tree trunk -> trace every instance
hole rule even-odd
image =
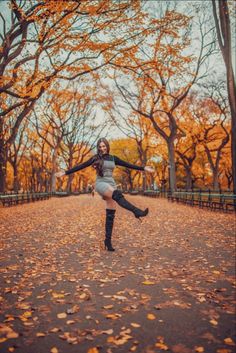
[[[232,180],[232,176],[225,173],[225,174],[227,181],[227,187],[229,191],[231,188]]]
[[[236,194],[236,88],[233,70],[232,60],[231,37],[231,29],[229,13],[228,5],[227,0],[222,1],[218,1],[219,11],[219,20],[217,14],[216,4],[215,0],[212,0],[213,12],[214,17],[216,26],[216,30],[220,49],[225,63],[227,78],[227,86],[228,96],[231,114],[231,121],[232,119],[231,128],[231,142],[232,164],[233,186],[233,193]],[[235,210],[236,208],[236,201],[235,203]]]
[[[226,66],[227,78],[227,87],[229,103],[230,107],[231,117],[231,144],[232,164],[233,186],[233,193],[236,194],[236,91],[233,71],[231,58],[228,58]],[[231,50],[230,52],[229,56],[230,54],[231,56]]]
[[[231,138],[231,145],[232,161],[232,165],[233,183],[233,191],[235,195],[236,193],[236,115],[235,100],[236,98],[234,93],[233,92],[234,90],[230,83],[229,83],[228,87],[228,91],[229,97],[230,107],[232,119]],[[233,73],[231,73],[230,76],[232,75],[233,76]],[[233,81],[233,77],[232,78]]]
[[[235,82],[232,64],[231,55],[231,48],[230,49],[228,55],[226,67],[227,77],[227,84],[228,96],[231,114],[232,121],[231,124],[231,143],[232,163],[233,185],[233,193],[236,194],[236,91]],[[231,42],[227,44],[231,47],[231,46]]]
[[[55,175],[57,166],[57,164],[58,148],[55,148],[53,153],[52,162],[52,167],[51,184],[51,191],[53,194],[56,190],[56,179]]]
[[[133,189],[133,182],[132,178],[131,173],[129,173],[128,178],[130,187],[130,191],[134,190]]]
[[[188,190],[192,189],[192,172],[190,167],[189,166],[185,166],[186,176],[186,190]]]
[[[43,170],[41,167],[38,171],[38,186],[39,192],[43,192],[44,179],[43,176]]]
[[[154,186],[155,180],[153,174],[149,174],[151,175],[149,176],[151,181],[150,189],[154,190]]]
[[[6,176],[6,161],[7,159],[5,146],[3,136],[3,124],[0,118],[0,193],[1,193],[5,192]]]
[[[83,190],[82,189],[82,180],[80,175],[78,178],[78,185],[77,183],[78,187],[76,191],[78,190],[79,191]]]
[[[142,190],[145,191],[146,189],[146,175],[144,172],[142,175]]]
[[[176,190],[176,177],[175,160],[175,155],[174,140],[172,139],[168,141],[168,149],[169,167],[169,187],[172,193],[173,192]]]
[[[17,165],[15,165],[17,164],[13,165],[14,177],[14,182],[13,186],[14,192],[18,193],[17,192],[19,191],[19,187],[18,172]]]
[[[46,175],[45,178],[45,192],[50,192],[50,188],[48,175]]]
[[[67,183],[66,189],[67,193],[71,193],[72,191],[72,181],[74,176],[72,175],[74,174],[69,174],[68,178]]]
[[[6,176],[6,158],[5,153],[4,148],[5,147],[1,148],[2,144],[0,140],[0,193],[1,193],[5,192]]]
[[[213,174],[213,190],[219,190],[219,186],[218,173],[218,168],[214,168],[216,169],[212,170]]]

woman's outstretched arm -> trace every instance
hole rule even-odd
[[[154,172],[153,168],[148,166],[142,167],[143,166],[138,166],[127,162],[121,159],[116,156],[114,156],[114,159],[115,165],[126,167],[131,169],[143,171]]]
[[[94,157],[91,157],[90,159],[70,169],[65,171],[60,171],[54,174],[58,177],[60,177],[64,175],[68,175],[80,170],[84,169],[92,165],[94,161]]]

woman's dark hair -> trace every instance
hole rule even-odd
[[[104,159],[103,161],[101,150],[100,152],[99,147],[102,142],[106,145],[108,155],[110,151],[110,146],[108,142],[105,138],[100,138],[97,142],[97,154],[95,156],[95,160],[93,164],[93,166],[96,170],[98,175],[102,177],[103,175],[103,167]]]

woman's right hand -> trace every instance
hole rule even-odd
[[[65,175],[65,171],[62,170],[60,171],[56,173],[55,172],[55,176],[59,178],[60,177],[64,176]]]
[[[144,170],[150,173],[154,173],[155,172],[154,168],[153,168],[149,166],[145,166]]]

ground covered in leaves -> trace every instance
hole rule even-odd
[[[127,197],[142,208],[149,206],[150,214],[141,223],[125,210],[118,208],[114,227],[113,246],[117,249],[114,253],[103,250],[104,224],[104,202],[97,196],[83,195],[64,198],[57,198],[0,210],[1,253],[0,334],[0,352],[33,353],[126,353],[130,352],[145,353],[171,352],[176,353],[204,352],[209,353],[230,353],[235,351],[235,275],[234,271],[236,222],[234,215],[213,212],[170,203],[164,199],[155,199],[138,196]]]

